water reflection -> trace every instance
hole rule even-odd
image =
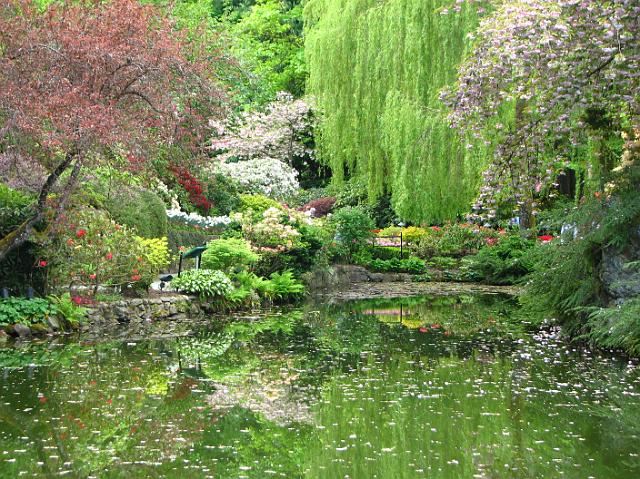
[[[162,340],[26,344],[0,350],[3,379],[0,385],[0,477],[68,477],[131,478],[140,477],[249,478],[513,478],[568,477],[635,478],[640,474],[640,380],[636,366],[620,359],[576,350],[560,341],[553,333],[526,333],[509,299],[492,296],[433,297],[316,307],[225,322],[217,320],[194,336]]]

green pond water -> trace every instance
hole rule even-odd
[[[640,370],[634,362],[569,345],[553,331],[526,332],[511,302],[505,297],[462,295],[348,303],[341,306],[321,305],[242,318],[217,319],[188,337],[140,340],[89,340],[85,337],[17,345],[0,350],[0,478],[34,477],[113,478],[406,478],[640,478]]]

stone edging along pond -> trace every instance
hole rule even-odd
[[[312,296],[328,298],[332,301],[343,301],[378,298],[394,298],[434,294],[489,293],[518,294],[518,289],[513,287],[490,286],[474,283],[428,282],[413,282],[408,274],[394,273],[390,274],[372,273],[359,266],[347,265],[340,265],[312,274],[307,280]],[[198,297],[172,293],[166,293],[146,298],[128,298],[113,302],[106,302],[87,306],[87,320],[78,329],[86,331],[106,331],[121,325],[125,325],[135,328],[145,324],[163,321],[171,323],[181,323],[201,319],[209,315],[222,313],[218,305],[201,301]],[[14,325],[4,332],[10,335],[25,339],[35,335],[54,334],[65,330],[58,320],[48,320],[48,325],[40,324],[31,327],[19,324]]]

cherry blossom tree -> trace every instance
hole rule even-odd
[[[453,109],[450,118],[453,126],[495,146],[495,157],[484,174],[484,183],[472,217],[477,220],[493,219],[501,202],[512,202],[525,222],[536,212],[536,200],[542,190],[553,183],[567,161],[572,148],[579,143],[586,129],[603,118],[615,117],[618,124],[638,125],[640,116],[640,3],[636,0],[506,0],[494,2],[494,10],[483,21],[475,36],[474,47],[461,67],[457,86],[442,93],[442,99]]]
[[[242,114],[239,120],[232,120],[225,123],[213,122],[212,126],[216,129],[217,135],[212,141],[212,149],[219,154],[217,158],[223,161],[232,158],[243,160],[269,158],[284,162],[292,166],[294,159],[313,155],[313,149],[309,148],[308,141],[313,129],[313,115],[309,104],[303,100],[295,100],[291,94],[284,92],[279,92],[276,100],[268,105],[265,112],[255,111]]]
[[[209,52],[206,57],[155,7],[131,0],[72,2],[53,2],[43,11],[35,0],[5,0],[0,7],[0,148],[24,148],[21,154],[45,167],[48,173],[38,193],[34,216],[0,241],[0,260],[30,237],[36,225],[44,219],[54,219],[64,207],[77,182],[83,167],[108,157],[100,153],[114,146],[138,157],[144,157],[154,146],[188,139],[192,141],[202,137],[203,118],[215,116],[224,100],[223,92],[212,80],[215,67],[221,60]],[[28,138],[26,142],[11,142],[15,137]]]

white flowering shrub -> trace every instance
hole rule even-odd
[[[170,220],[179,221],[192,226],[197,226],[203,228],[218,228],[228,226],[233,220],[228,216],[215,216],[217,217],[202,216],[194,212],[188,213],[182,211],[178,209],[167,210],[167,215]]]
[[[272,198],[283,199],[292,196],[299,188],[299,183],[297,177],[298,173],[295,169],[283,162],[273,158],[262,158],[230,163],[218,163],[218,169],[222,174],[234,180],[247,192],[257,194],[262,194]]]

